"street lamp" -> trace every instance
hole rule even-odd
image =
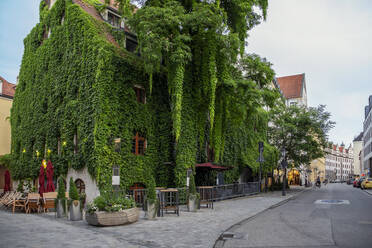
[[[283,147],[281,151],[282,159],[281,166],[284,171],[283,177],[283,181],[282,196],[285,196],[286,194],[285,190],[286,186],[286,169],[288,164],[286,158],[286,151],[284,147]]]

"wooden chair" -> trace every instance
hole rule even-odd
[[[0,200],[0,206],[3,206],[7,200],[8,200],[10,196],[14,194],[14,192],[11,192],[9,191],[5,193]]]
[[[40,195],[37,193],[29,193],[27,199],[26,206],[27,204],[26,213],[30,213],[31,210],[36,210],[39,214],[40,210]]]
[[[18,192],[16,192],[11,196],[13,197],[9,197],[7,201],[6,201],[4,205],[7,207],[12,207],[14,202],[15,201],[19,199],[20,197],[21,199],[22,193]]]
[[[57,199],[57,192],[50,192],[46,193],[43,193],[43,206],[44,212],[48,211],[48,209],[54,209],[56,208],[55,203],[56,197]]]

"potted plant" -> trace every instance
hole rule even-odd
[[[188,204],[188,208],[189,212],[196,212],[199,204],[199,195],[196,191],[196,187],[194,178],[193,173],[190,177],[189,195]]]
[[[152,220],[156,218],[157,208],[157,202],[156,193],[155,189],[154,182],[152,182],[148,184],[148,187],[146,199],[146,205],[147,209],[146,213],[146,217],[148,220]]]
[[[80,220],[82,219],[82,215],[80,205],[80,197],[75,184],[72,177],[70,178],[70,182],[69,195],[70,199],[69,203],[70,209],[69,208],[70,214],[70,220],[75,221]]]
[[[111,195],[105,195],[103,196],[99,196],[94,199],[93,202],[88,204],[85,218],[88,224],[96,226],[112,226],[128,224],[138,221],[139,215],[139,211],[136,207],[135,201],[133,199],[125,197],[114,197]]]
[[[64,181],[62,177],[60,177],[58,181],[58,192],[56,201],[57,211],[57,218],[61,218],[61,217],[65,216],[66,210],[66,198]]]

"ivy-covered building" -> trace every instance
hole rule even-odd
[[[120,176],[120,187],[125,190],[138,184],[145,187],[164,186],[184,186],[186,182],[186,170],[196,164],[215,160],[211,154],[215,152],[220,158],[218,163],[230,166],[231,170],[225,174],[225,182],[238,181],[242,170],[249,168],[250,173],[244,180],[252,180],[252,173],[257,167],[256,138],[252,137],[252,133],[266,133],[267,119],[264,113],[255,116],[248,125],[244,125],[239,128],[226,128],[224,142],[223,159],[220,151],[213,151],[210,138],[208,124],[198,125],[198,107],[195,103],[195,85],[185,84],[183,91],[182,108],[182,121],[179,138],[177,142],[172,127],[172,98],[167,85],[167,72],[165,67],[161,67],[159,73],[154,73],[150,82],[157,87],[151,87],[149,78],[144,69],[145,65],[137,49],[136,36],[131,33],[120,17],[115,6],[102,4],[97,0],[58,0],[40,2],[40,21],[24,40],[25,48],[11,115],[12,133],[12,153],[13,161],[11,172],[13,179],[37,178],[42,158],[51,158],[56,176],[62,175],[79,180],[80,190],[86,190],[88,202],[102,190],[111,190],[113,169],[118,167]],[[273,151],[265,142],[266,152]],[[185,81],[190,75],[185,73]],[[254,152],[247,152],[254,147]],[[199,138],[203,131],[203,139]]]

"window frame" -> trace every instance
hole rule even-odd
[[[145,155],[147,147],[147,141],[145,137],[140,135],[139,132],[136,132],[135,136],[132,137],[132,148],[131,150],[132,154],[137,155]],[[143,141],[143,153],[140,153],[139,150],[139,142],[142,141]],[[133,153],[133,141],[135,142],[134,144],[135,148]]]

